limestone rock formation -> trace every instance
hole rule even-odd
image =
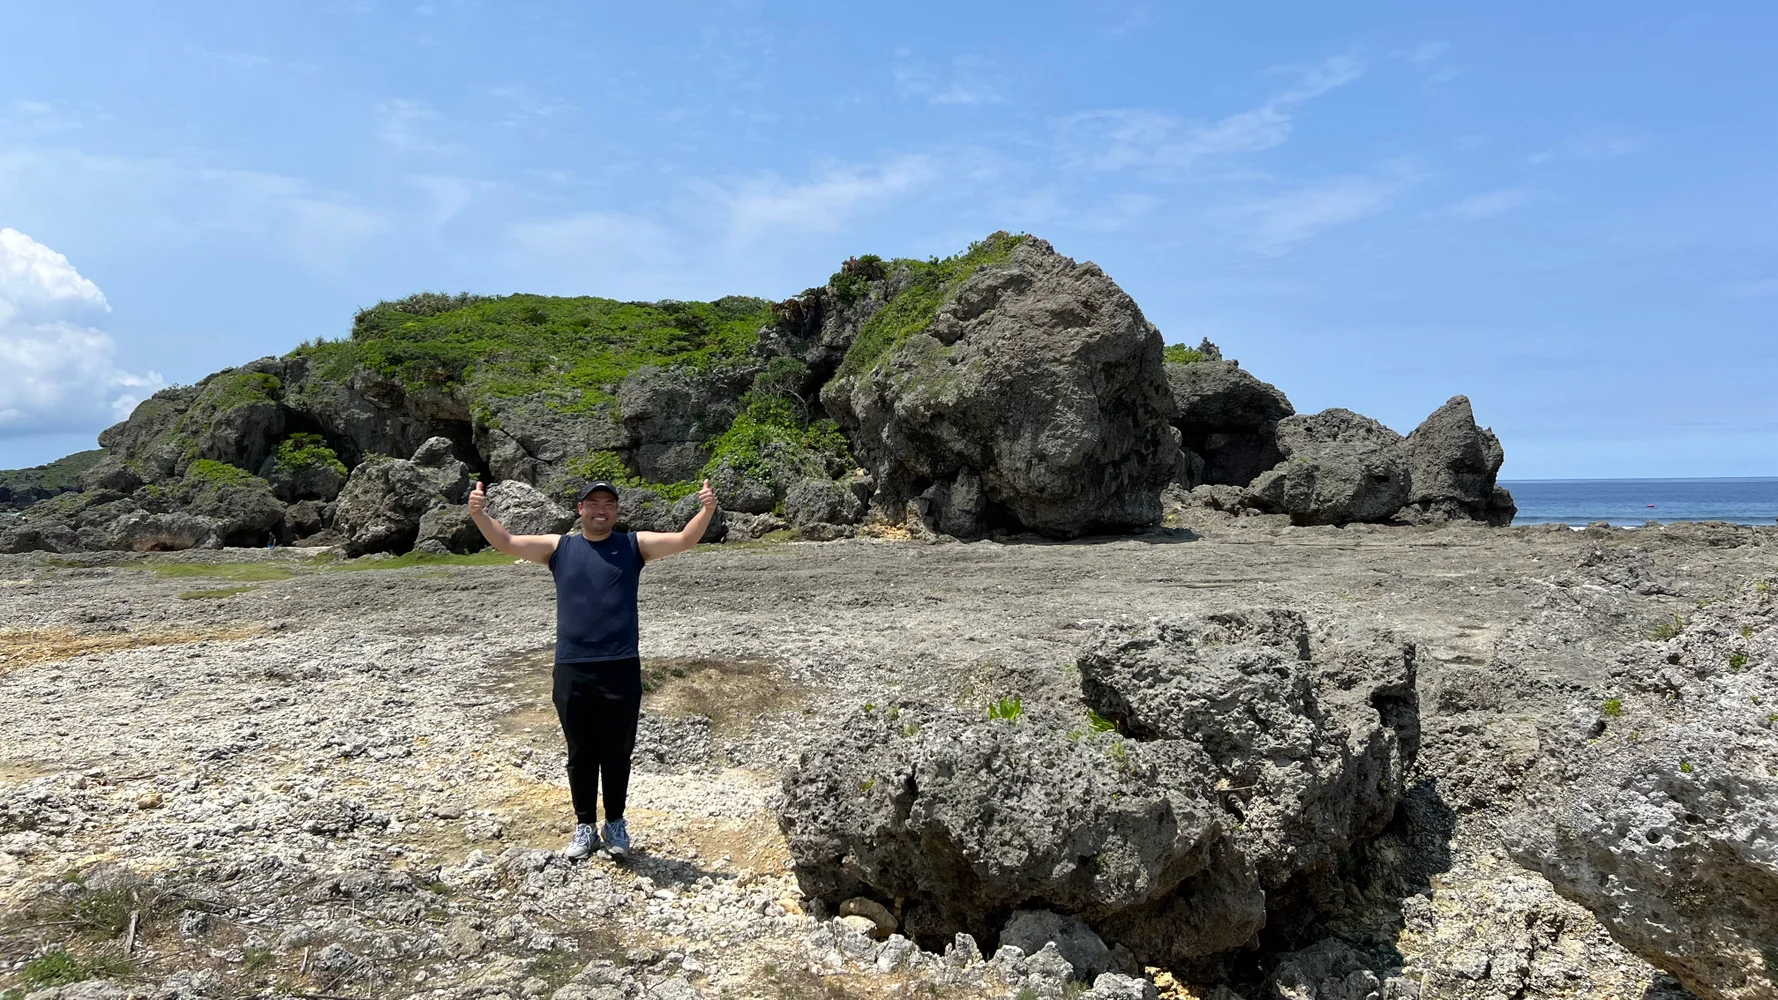
[[[1183,447],[1202,461],[1202,467],[1182,485],[1189,489],[1203,484],[1245,486],[1284,458],[1277,444],[1277,423],[1295,413],[1284,393],[1240,368],[1238,362],[1217,359],[1186,363],[1167,363],[1165,369],[1176,409],[1171,423],[1181,434]]]
[[[1391,815],[1417,745],[1416,644],[1386,632],[1340,624],[1312,626],[1295,611],[1236,612],[1109,629],[1080,656],[1082,700],[1063,715],[1021,714],[998,718],[908,704],[859,712],[803,756],[786,777],[780,820],[803,891],[831,903],[858,895],[901,901],[903,932],[930,944],[963,930],[991,942],[1005,913],[1018,908],[1077,913],[1103,938],[1151,964],[1186,962],[1249,945],[1268,920],[1273,893],[1300,876],[1330,867],[1341,853],[1377,834]],[[1099,732],[1105,719],[1119,731]]]
[[[1398,517],[1411,523],[1431,523],[1467,519],[1499,525],[1509,524],[1516,509],[1508,492],[1496,485],[1496,476],[1504,460],[1504,451],[1492,431],[1477,427],[1469,399],[1460,395],[1446,402],[1409,435],[1405,443],[1411,485],[1408,500]]]
[[[819,523],[846,525],[858,523],[863,513],[864,506],[846,483],[813,478],[800,481],[788,491],[783,504],[784,516],[793,527],[806,527]]]
[[[451,442],[444,438],[432,438],[423,443],[410,459],[372,458],[357,465],[340,496],[334,522],[346,539],[347,551],[354,556],[372,552],[407,551],[417,540],[421,517],[434,506],[465,503],[470,487],[469,469],[453,456]]]
[[[563,507],[539,490],[521,481],[509,480],[495,483],[485,488],[485,509],[488,515],[514,534],[560,534],[566,531],[576,518],[573,512]]]
[[[822,403],[848,433],[858,457],[874,475],[881,502],[891,519],[931,486],[973,479],[980,481],[980,506],[951,499],[952,525],[964,537],[980,535],[997,523],[1061,537],[1146,526],[1159,521],[1159,490],[1172,476],[1179,451],[1165,420],[1173,408],[1162,365],[1160,335],[1132,300],[1096,264],[1076,264],[1036,237],[1019,240],[1000,234],[988,241],[1012,244],[1002,260],[984,264],[943,295],[929,321],[914,328],[865,328],[852,351],[862,351],[867,333],[886,338],[879,355],[841,373],[821,391]],[[899,298],[882,315],[902,308]]]
[[[1564,786],[1510,819],[1502,835],[1518,861],[1544,874],[1561,894],[1592,911],[1620,944],[1675,977],[1702,1000],[1749,1000],[1772,997],[1778,977],[1778,739],[1768,701],[1778,686],[1778,612],[1771,579],[1749,585],[1741,595],[1694,612],[1678,635],[1633,645],[1613,672],[1624,693],[1609,704],[1580,707],[1596,724],[1579,737],[1546,733],[1545,752],[1556,752]]]
[[[1254,480],[1245,494],[1250,505],[1271,513],[1288,514],[1294,523],[1308,525],[1387,521],[1394,517],[1409,497],[1409,468],[1401,437],[1377,421],[1345,409],[1333,408],[1315,414],[1290,416],[1277,425],[1277,442],[1286,459]]]

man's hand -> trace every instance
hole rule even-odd
[[[468,502],[469,515],[473,518],[483,514],[485,505],[484,483],[477,481],[469,495]]]
[[[704,480],[702,487],[697,495],[699,502],[704,511],[714,512],[717,507],[717,498],[708,480]]]

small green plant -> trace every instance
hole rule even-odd
[[[1068,731],[1065,736],[1072,742],[1077,742],[1086,734],[1083,729],[1076,728]]]
[[[868,793],[873,789],[876,783],[876,778],[873,776],[860,782],[859,788],[861,793]]]
[[[904,738],[911,738],[917,735],[922,729],[916,721],[911,720],[903,724],[901,732]]]
[[[1096,732],[1112,732],[1116,730],[1116,722],[1102,716],[1094,710],[1088,709],[1088,717],[1091,728]]]
[[[990,720],[1013,722],[1020,718],[1023,713],[1022,702],[1018,695],[997,699],[988,706],[987,715]]]
[[[1763,579],[1757,582],[1755,589],[1757,594],[1766,595],[1772,593],[1773,589],[1772,581]]]
[[[1120,764],[1123,765],[1127,763],[1128,753],[1125,745],[1123,741],[1119,740],[1111,744],[1106,751],[1107,755]]]
[[[1745,653],[1734,653],[1729,658],[1728,667],[1731,672],[1740,672],[1746,668],[1749,659]]]
[[[273,950],[262,947],[248,947],[243,950],[243,970],[250,974],[261,972],[275,965],[277,960],[277,955]]]
[[[876,706],[875,706],[874,702],[866,702],[863,707],[863,711],[867,713],[874,712]]]
[[[236,582],[261,582],[287,579],[295,574],[290,568],[282,564],[253,562],[249,563],[177,563],[152,566],[157,577],[176,579],[195,578],[211,578]]]
[[[1619,698],[1612,698],[1604,701],[1601,708],[1602,714],[1607,717],[1614,718],[1620,717],[1623,712],[1623,701]]]
[[[1740,634],[1743,639],[1748,639],[1752,637],[1752,625],[1745,625],[1740,629]]]
[[[1778,712],[1769,712],[1766,717],[1766,721],[1769,723],[1774,722],[1778,722]]]
[[[83,961],[62,948],[55,948],[24,965],[19,971],[26,994],[43,989],[67,985],[100,976],[117,976],[129,974],[134,968],[128,963],[115,958],[97,957]]]
[[[1679,770],[1683,773],[1690,774],[1695,770],[1693,765],[1688,761],[1680,761]]]
[[[885,716],[886,720],[892,722],[896,721],[900,715],[900,707],[891,705],[886,711]]]
[[[1685,618],[1676,612],[1671,622],[1660,622],[1647,633],[1647,638],[1654,641],[1666,641],[1680,634],[1686,626]]]
[[[1163,358],[1164,362],[1186,364],[1204,361],[1208,359],[1208,355],[1195,348],[1188,347],[1183,344],[1170,344],[1163,347]]]
[[[181,600],[213,599],[222,599],[258,589],[251,586],[234,587],[205,590],[187,591],[178,595]]]

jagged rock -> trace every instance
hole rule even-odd
[[[820,400],[845,430],[874,479],[890,520],[898,522],[905,507],[934,483],[955,484],[963,476],[979,477],[983,498],[980,514],[967,526],[960,523],[968,505],[950,497],[954,525],[966,536],[980,535],[998,521],[1060,537],[1145,526],[1160,520],[1158,493],[1172,475],[1179,455],[1166,419],[1174,408],[1161,363],[1161,336],[1132,300],[1095,264],[1077,264],[1037,238],[1024,238],[1002,262],[980,266],[954,290],[922,331],[909,336],[860,372],[842,374],[823,388]]]
[[[740,401],[756,374],[752,368],[722,368],[704,371],[681,368],[666,369],[650,365],[639,368],[625,379],[618,392],[623,425],[637,444],[634,451],[635,468],[642,478],[656,482],[676,482],[694,478],[710,458],[709,442],[726,430],[740,409]]]
[[[289,536],[293,539],[305,539],[315,535],[331,525],[332,513],[330,505],[314,500],[305,500],[290,505],[285,512],[285,522]]]
[[[803,528],[819,523],[841,525],[857,524],[863,513],[863,507],[852,490],[845,484],[831,480],[805,479],[792,486],[785,496],[783,510],[785,519],[794,527]]]
[[[1284,458],[1276,439],[1278,422],[1293,415],[1295,411],[1283,392],[1249,374],[1234,361],[1206,360],[1187,364],[1171,363],[1164,366],[1176,408],[1171,424],[1180,431],[1182,448],[1201,460],[1202,468],[1181,484],[1189,488],[1204,484],[1244,487]]]
[[[555,495],[559,486],[571,490],[576,483],[566,467],[572,461],[598,452],[627,450],[634,442],[618,417],[615,404],[600,405],[589,410],[567,404],[578,402],[572,393],[551,391],[515,397],[488,397],[482,400],[473,425],[476,448],[486,459],[490,473],[502,481],[523,481]]]
[[[466,504],[442,504],[428,510],[420,519],[417,531],[416,549],[428,542],[438,543],[431,551],[440,547],[444,552],[461,554],[477,551],[486,546],[486,540],[470,518]]]
[[[1266,996],[1275,1000],[1376,1000],[1382,996],[1382,981],[1372,968],[1372,962],[1354,948],[1336,938],[1326,938],[1307,948],[1282,956],[1267,984]]]
[[[212,520],[224,546],[260,547],[276,537],[277,529],[284,523],[286,507],[274,497],[268,482],[229,466],[213,463],[194,463],[187,475],[165,498],[166,510]]]
[[[1509,524],[1516,510],[1509,493],[1496,485],[1496,476],[1504,460],[1504,451],[1493,433],[1476,425],[1469,399],[1459,394],[1446,402],[1409,435],[1405,442],[1411,486],[1407,502],[1399,517],[1411,523],[1437,523],[1468,518],[1496,525]]]
[[[1111,968],[1111,951],[1093,930],[1078,917],[1061,915],[1045,910],[1017,910],[1009,918],[999,937],[1002,944],[1015,946],[1028,955],[1034,955],[1050,944],[1069,963],[1076,978],[1088,983]]]
[[[541,491],[526,483],[514,480],[503,480],[485,488],[485,511],[512,534],[533,535],[558,534],[565,533],[576,518],[573,512],[560,506]]]
[[[788,522],[770,513],[754,515],[728,513],[725,517],[725,522],[730,532],[738,538],[750,540],[758,539],[774,532],[789,528]]]
[[[1503,838],[1516,860],[1546,876],[1560,894],[1592,911],[1618,943],[1672,975],[1702,1000],[1749,1000],[1772,995],[1778,952],[1778,735],[1766,700],[1778,687],[1778,637],[1770,580],[1725,601],[1695,611],[1673,639],[1632,644],[1612,672],[1622,691],[1615,704],[1575,706],[1592,724],[1579,734],[1565,734],[1561,722],[1546,732],[1543,746],[1564,779],[1560,789],[1536,797],[1503,825]]]
[[[404,552],[417,540],[421,516],[436,505],[465,503],[471,482],[467,468],[453,457],[451,441],[435,437],[423,443],[410,459],[373,458],[358,464],[340,496],[334,523],[345,537],[348,553],[355,556],[373,552]]]
[[[108,537],[99,544],[90,544],[85,547],[141,552],[158,551],[174,551],[195,548],[221,548],[224,543],[223,526],[215,519],[177,511],[158,515],[139,511],[123,515],[104,529]]]
[[[780,820],[804,894],[830,903],[856,895],[901,899],[904,932],[931,948],[960,930],[992,940],[996,915],[1017,907],[1075,912],[1107,941],[1120,942],[1145,963],[1177,963],[1248,945],[1268,920],[1269,894],[1310,873],[1330,870],[1340,855],[1381,831],[1392,813],[1417,744],[1416,645],[1384,631],[1335,623],[1311,628],[1298,612],[1276,611],[1209,615],[1108,631],[1079,657],[1084,702],[1074,717],[1003,720],[909,704],[855,713],[807,751],[786,777]],[[1124,733],[1093,735],[1084,718],[1089,705]]]
[[[116,457],[107,455],[80,476],[80,487],[84,490],[108,490],[125,494],[132,493],[143,485],[145,480],[139,471]]]
[[[65,524],[52,522],[43,524],[17,524],[0,530],[0,553],[18,553],[34,551],[65,553],[80,551],[83,547],[75,531]]]
[[[673,522],[673,508],[653,490],[641,488],[621,488],[618,519],[616,529],[622,531],[646,531],[669,532],[677,529]]]
[[[709,471],[709,480],[724,510],[732,513],[753,514],[766,514],[772,512],[780,500],[772,485],[733,467],[725,461],[717,461]]]
[[[1268,512],[1288,514],[1294,523],[1303,525],[1390,521],[1408,499],[1410,483],[1403,438],[1376,421],[1344,409],[1334,408],[1314,414],[1288,417],[1278,423],[1277,442],[1286,459],[1254,479],[1244,495],[1249,505]]]
[[[1128,976],[1112,973],[1103,973],[1095,979],[1090,990],[1082,995],[1081,1000],[1158,1000],[1158,993],[1153,982],[1145,978]],[[1219,997],[1208,996],[1205,1000],[1223,1000]]]

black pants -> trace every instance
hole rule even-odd
[[[590,825],[597,823],[597,798],[601,775],[605,794],[605,816],[608,821],[623,819],[642,694],[639,657],[621,660],[554,665],[553,699],[567,744],[567,770],[577,822]]]

